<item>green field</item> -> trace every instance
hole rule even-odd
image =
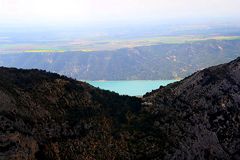
[[[113,50],[123,48],[129,48],[141,46],[145,46],[156,45],[162,43],[169,44],[173,44],[190,43],[199,41],[212,40],[240,40],[240,36],[193,36],[189,35],[191,36],[159,36],[147,38],[128,39],[120,40],[108,39],[106,38],[101,40],[93,39],[78,40],[62,41],[56,41],[36,43],[14,43],[4,44],[0,45],[0,53],[8,53],[27,52],[34,53],[34,52],[38,53],[40,52],[44,53],[74,51],[80,51],[87,52],[103,50]]]

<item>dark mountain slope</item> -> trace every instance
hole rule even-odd
[[[166,159],[216,159],[240,159],[240,58],[239,58],[232,62],[203,70],[181,81],[155,91],[144,96],[146,106],[145,109],[146,111],[152,119],[152,126],[156,125],[154,128],[159,130],[167,135],[168,143],[172,143],[166,152],[170,154],[166,156]]]
[[[0,159],[82,159],[86,160],[95,159],[191,159],[239,159],[240,155],[240,86],[240,57],[232,62],[203,70],[179,82],[163,87],[144,96],[142,100],[133,97],[121,96],[110,92],[97,89],[87,84],[54,74],[35,70],[21,70],[0,68]]]
[[[138,112],[140,108],[140,103],[139,99],[125,96],[120,96],[114,93],[97,89],[85,83],[74,81],[74,80],[41,71],[33,70],[28,71],[12,69],[0,68],[0,136],[0,159],[65,159],[112,159],[123,156],[126,158],[128,157],[126,143],[118,133],[122,126],[128,122],[127,116],[134,112]]]

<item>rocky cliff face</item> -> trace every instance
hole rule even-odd
[[[239,58],[231,63],[212,67],[196,73],[180,82],[172,84],[148,94],[144,97],[145,103],[151,105],[145,106],[145,110],[154,118],[153,123],[158,125],[155,127],[167,135],[167,143],[169,147],[165,149],[167,159],[240,159],[240,106],[240,58]]]
[[[240,153],[240,73],[240,57],[232,62],[200,71],[181,81],[161,88],[145,95],[142,99],[126,96],[122,96],[95,88],[85,83],[42,71],[32,70],[23,70],[0,68],[0,159],[80,159],[88,160],[93,159],[213,159],[240,159]]]

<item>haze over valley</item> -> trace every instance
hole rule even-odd
[[[240,160],[240,23],[240,0],[98,0],[0,0],[0,160]]]
[[[101,2],[94,0],[87,1],[81,0],[53,0],[50,2],[46,0],[39,1],[22,0],[24,1],[14,0],[11,1],[1,0],[0,7],[0,65],[8,67],[13,67],[27,69],[41,69],[57,73],[81,80],[176,80],[184,78],[195,72],[210,66],[230,61],[239,56],[240,24],[240,13],[238,7],[239,2],[235,0],[223,1],[212,0],[192,1],[188,0],[167,2],[163,0],[153,0],[145,1],[131,0],[116,1],[104,0]]]
[[[160,22],[162,21],[144,21],[136,23],[132,23],[120,24],[121,23],[110,24],[98,23],[98,25],[75,25],[71,24],[62,26],[41,25],[43,26],[24,26],[20,25],[12,26],[1,26],[0,37],[0,66],[13,67],[27,69],[39,69],[64,75],[79,80],[85,81],[97,87],[123,94],[135,96],[141,96],[146,93],[163,85],[166,85],[165,80],[172,82],[185,78],[195,72],[211,66],[231,61],[239,56],[240,40],[240,25],[232,19],[216,19],[212,21],[196,20],[190,19],[182,22],[176,21]],[[135,85],[130,85],[132,80],[138,80],[134,82],[139,85],[141,89]],[[121,84],[113,81],[122,81]],[[109,81],[107,82],[94,82],[96,81]],[[147,88],[144,84],[150,84]],[[129,88],[127,91],[123,88]]]
[[[56,52],[38,52],[3,54],[0,57],[0,65],[10,67],[29,69],[33,68],[45,70],[57,73],[81,80],[162,80],[181,79],[197,71],[213,65],[224,63],[239,57],[240,44],[240,40],[205,40],[201,41],[176,44],[163,44],[130,48],[125,48],[108,51],[94,51],[88,52],[80,51]]]

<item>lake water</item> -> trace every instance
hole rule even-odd
[[[96,87],[98,87],[102,89],[107,90],[113,91],[122,95],[139,96],[141,96],[145,94],[146,93],[159,88],[161,86],[165,86],[171,83],[176,82],[176,80],[136,80],[133,81],[86,81],[90,84]]]

